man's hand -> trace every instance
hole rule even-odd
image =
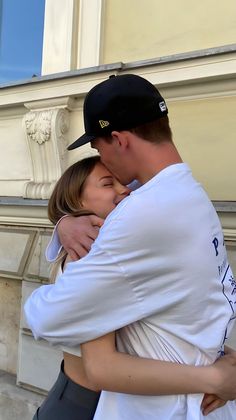
[[[84,257],[90,251],[92,244],[98,235],[99,229],[103,225],[104,220],[94,215],[84,216],[75,217],[71,216],[65,217],[59,222],[57,229],[60,241],[63,247],[68,253],[72,261],[78,260],[80,258]]]

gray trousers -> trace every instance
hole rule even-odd
[[[63,372],[63,363],[57,380],[43,403],[38,409],[33,418],[33,420],[92,420],[94,416],[99,399],[100,393],[90,390],[79,385],[70,380]]]

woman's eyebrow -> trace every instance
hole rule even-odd
[[[112,181],[113,177],[112,175],[107,176],[109,175],[105,176],[104,176],[99,179],[100,181],[104,179],[111,179]]]

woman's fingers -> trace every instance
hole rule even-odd
[[[208,415],[211,412],[218,408],[219,408],[225,405],[227,401],[221,399],[215,395],[213,394],[205,394],[201,404],[201,410],[204,416]]]

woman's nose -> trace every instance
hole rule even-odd
[[[131,191],[128,187],[121,185],[118,191],[117,192],[116,204],[117,204],[121,201],[131,193]]]
[[[125,195],[126,196],[130,194],[131,192],[130,188],[129,188],[126,186],[122,185],[120,189],[120,193],[121,195]]]

